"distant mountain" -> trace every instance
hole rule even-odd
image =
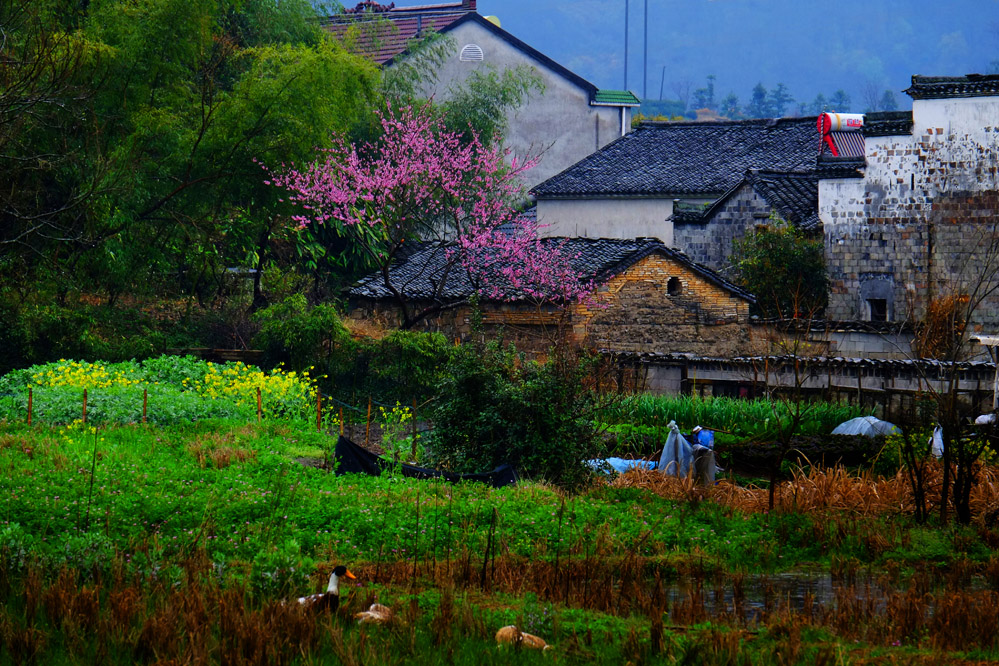
[[[796,103],[788,111],[807,111],[821,93],[827,101],[841,88],[850,99],[850,111],[862,111],[892,91],[900,108],[909,108],[911,100],[899,91],[908,87],[911,74],[954,75],[987,71],[999,65],[999,0],[839,0],[836,4],[806,0],[649,0],[648,81],[643,85],[643,0],[630,0],[628,87],[642,97],[676,99],[707,85],[707,76],[714,75],[715,100],[719,104],[732,92],[743,106],[749,103],[757,82],[769,90],[783,82]],[[506,30],[603,88],[624,88],[624,0],[477,0],[480,14],[498,16]],[[397,0],[397,5],[416,4],[407,0]]]

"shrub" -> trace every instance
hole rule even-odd
[[[369,346],[368,375],[368,385],[369,391],[386,399],[400,401],[406,404],[425,400],[435,393],[436,387],[440,385],[454,347],[441,333],[427,333],[408,331],[394,331],[381,340],[372,342]]]
[[[458,348],[448,366],[432,419],[435,426],[427,452],[437,465],[460,473],[485,471],[504,463],[512,464],[524,475],[543,479],[567,487],[579,486],[589,479],[591,470],[586,461],[599,455],[602,447],[592,420],[596,397],[584,386],[587,375],[593,368],[593,359],[558,355],[544,363],[526,362],[512,347],[505,349],[498,343],[468,345]]]
[[[264,351],[267,362],[274,366],[282,362],[296,371],[314,367],[329,371],[332,358],[339,348],[350,345],[350,336],[334,308],[326,305],[310,306],[303,295],[297,294],[257,312],[254,319],[260,324],[260,330],[253,339],[253,345]]]

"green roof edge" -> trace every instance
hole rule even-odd
[[[605,104],[635,105],[641,105],[640,100],[630,91],[599,89],[595,92],[594,100],[596,103]]]

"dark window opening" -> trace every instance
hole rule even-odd
[[[678,278],[673,277],[668,280],[667,285],[667,292],[669,296],[679,296],[681,293],[681,284]]]
[[[887,305],[887,299],[868,299],[867,301],[870,311],[870,321],[875,322],[885,322],[888,320]]]

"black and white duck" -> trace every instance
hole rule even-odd
[[[337,610],[339,606],[340,598],[339,583],[341,578],[352,579],[357,579],[345,566],[340,565],[334,568],[330,576],[327,589],[324,593],[320,593],[298,598],[298,603],[316,612],[333,612]]]

